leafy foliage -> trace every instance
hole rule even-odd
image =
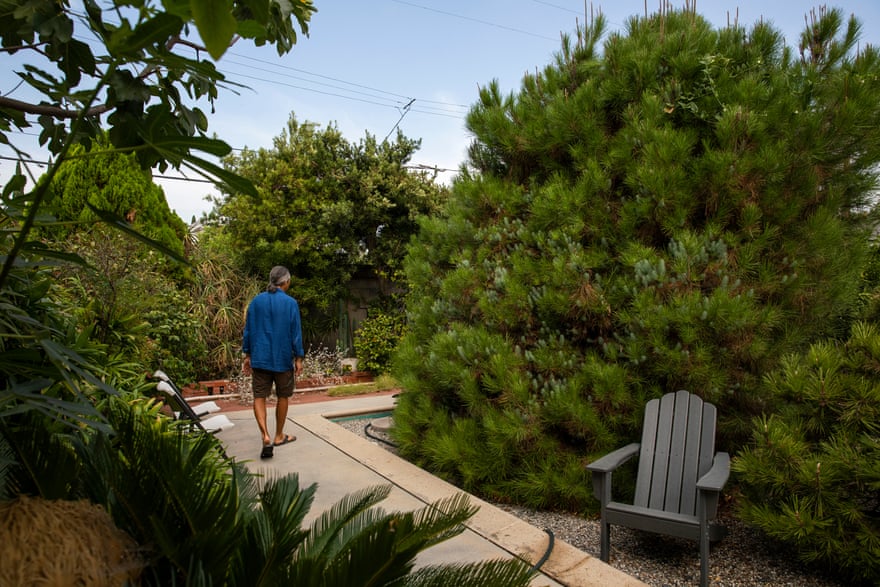
[[[405,331],[405,317],[401,311],[393,309],[387,310],[380,305],[369,309],[366,319],[360,323],[354,334],[354,341],[355,353],[358,360],[358,368],[378,375],[388,372],[391,366],[391,360],[399,342]]]
[[[858,581],[875,585],[880,578],[880,416],[880,378],[876,375],[880,361],[880,332],[875,324],[857,323],[846,344],[816,343],[805,354],[787,356],[779,370],[767,375],[766,384],[781,405],[779,412],[755,420],[752,441],[734,460],[733,468],[739,475],[744,494],[740,506],[743,519],[760,528],[770,536],[795,545],[803,561],[829,566]]]
[[[637,437],[642,407],[649,398],[686,388],[720,407],[720,448],[734,452],[747,438],[752,418],[771,406],[760,380],[786,356],[821,338],[841,336],[858,310],[859,277],[866,259],[868,215],[880,157],[880,110],[875,93],[880,87],[880,55],[874,47],[859,48],[857,20],[845,24],[839,11],[818,12],[806,31],[800,59],[783,44],[782,35],[766,23],[716,30],[691,10],[664,12],[629,21],[626,33],[610,34],[600,50],[605,25],[601,16],[565,41],[553,64],[524,78],[518,94],[503,97],[496,82],[483,87],[467,122],[476,139],[469,150],[469,169],[456,183],[444,216],[425,220],[405,263],[412,291],[408,299],[408,330],[396,358],[394,374],[404,388],[395,416],[397,440],[408,457],[470,489],[539,506],[582,508],[591,504],[583,461]]]
[[[102,114],[107,114],[108,138],[115,149],[132,150],[143,167],[189,166],[238,192],[253,192],[252,184],[194,155],[200,150],[218,156],[229,152],[228,145],[206,136],[206,116],[181,98],[214,98],[222,77],[210,62],[174,53],[182,45],[199,51],[184,35],[194,23],[213,58],[221,56],[235,34],[288,52],[295,39],[294,20],[303,31],[314,8],[309,0],[293,2],[187,0],[167,2],[114,0],[102,6],[86,0],[82,16],[63,1],[33,0],[26,3],[3,2],[0,29],[5,52],[29,52],[44,65],[28,64],[17,73],[44,98],[36,105],[0,96],[0,141],[10,143],[9,130],[29,127],[29,115],[40,115],[41,141],[56,159],[30,192],[21,166],[3,190],[0,211],[0,421],[0,498],[24,494],[59,500],[85,497],[107,509],[117,525],[138,541],[150,561],[142,585],[278,585],[309,575],[315,585],[363,585],[363,577],[372,576],[377,584],[431,584],[431,577],[466,585],[528,585],[532,573],[520,560],[432,570],[407,581],[416,553],[456,534],[473,511],[461,498],[431,504],[419,512],[387,514],[368,509],[380,500],[384,490],[367,491],[323,518],[318,532],[301,530],[315,486],[301,490],[295,476],[259,481],[224,456],[215,437],[192,433],[158,414],[158,405],[140,397],[144,379],[106,353],[106,347],[92,339],[92,329],[78,330],[76,318],[51,295],[53,259],[84,265],[81,257],[31,241],[31,230],[53,219],[43,216],[51,184],[78,144],[86,150],[78,156],[89,157],[94,138],[103,132]],[[108,210],[93,209],[100,219],[147,241]],[[77,21],[105,52],[97,54],[74,34]],[[123,338],[131,333],[126,323],[120,330]],[[130,395],[120,395],[116,388],[133,390]]]
[[[13,10],[5,10],[0,26],[4,51],[22,57],[16,73],[39,98],[36,104],[0,96],[0,139],[22,155],[20,163],[27,165],[27,156],[16,148],[9,131],[29,129],[36,120],[41,129],[40,142],[53,156],[54,162],[29,192],[23,192],[26,182],[21,166],[4,190],[4,215],[21,222],[19,232],[0,270],[0,287],[4,283],[19,253],[28,249],[28,235],[43,209],[49,187],[62,164],[72,156],[75,144],[89,152],[105,132],[112,148],[133,152],[143,168],[185,167],[236,190],[253,191],[253,185],[196,154],[200,152],[222,157],[231,150],[224,142],[207,136],[207,118],[201,109],[188,103],[186,99],[213,101],[224,78],[212,63],[199,57],[199,46],[186,38],[195,14],[204,15],[206,8],[218,18],[197,18],[195,24],[215,59],[224,53],[217,43],[229,43],[234,33],[260,44],[271,41],[282,53],[289,50],[296,38],[294,22],[305,32],[314,7],[310,1],[267,5],[265,0],[234,0],[220,8],[204,0],[160,4],[150,0],[115,0],[103,8],[91,0],[84,3],[85,15],[80,15],[67,4],[46,0],[35,0]],[[92,45],[78,39],[82,30],[98,41]],[[236,22],[232,30],[220,23]]]
[[[7,285],[0,287],[0,399],[0,420],[13,415],[33,411],[53,416],[68,425],[78,423],[101,425],[102,418],[86,399],[95,389],[105,393],[112,393],[112,389],[104,380],[105,370],[99,366],[105,356],[102,348],[89,339],[88,334],[78,334],[75,324],[56,301],[47,295],[54,283],[53,274],[44,268],[16,267],[11,272]],[[1,247],[11,240],[7,235],[2,235]]]
[[[232,375],[240,372],[240,346],[247,304],[260,291],[262,283],[258,282],[234,268],[225,252],[212,246],[199,246],[192,256],[193,268],[192,280],[183,285],[181,296],[189,302],[184,315],[176,320],[186,320],[188,315],[196,324],[194,329],[180,335],[180,345],[194,337],[193,346],[188,349],[180,349],[179,356],[193,359],[197,356],[201,357],[200,363],[194,365],[200,378],[212,379],[222,375]],[[207,350],[206,355],[198,353],[202,344]],[[159,308],[162,313],[166,313],[166,308]],[[165,320],[174,320],[173,316]]]
[[[215,436],[190,432],[186,427],[158,414],[158,404],[143,398],[114,397],[103,404],[112,433],[79,428],[60,434],[36,433],[38,426],[20,426],[8,419],[0,422],[0,450],[11,446],[12,452],[54,458],[23,461],[0,478],[0,495],[11,486],[49,492],[57,499],[85,498],[106,508],[117,526],[138,542],[147,565],[140,582],[144,585],[272,585],[293,584],[338,586],[345,585],[420,585],[426,576],[439,575],[461,585],[528,585],[533,572],[520,560],[431,567],[412,572],[417,553],[462,533],[466,521],[477,511],[462,494],[444,499],[411,512],[387,512],[376,506],[389,494],[390,487],[372,487],[349,495],[321,515],[307,528],[303,526],[316,490],[315,484],[301,490],[296,475],[264,478],[247,472],[243,465],[225,457]],[[57,429],[50,420],[38,419],[52,430]]]
[[[163,3],[118,1],[102,7],[87,1],[83,15],[63,3],[37,0],[8,13],[0,23],[5,54],[15,54],[18,74],[41,104],[32,104],[7,97],[0,98],[0,140],[15,147],[15,132],[37,124],[43,129],[39,141],[55,157],[47,172],[26,192],[27,155],[23,153],[18,173],[3,190],[2,220],[5,227],[0,288],[10,278],[21,254],[27,258],[24,266],[48,257],[78,260],[64,251],[75,248],[66,240],[55,240],[54,250],[37,244],[28,237],[34,226],[50,226],[48,234],[82,245],[89,237],[70,232],[70,225],[56,223],[50,212],[63,223],[105,221],[148,243],[156,250],[182,257],[184,226],[170,211],[161,193],[141,168],[185,167],[246,192],[253,186],[198,156],[198,151],[221,156],[229,151],[228,145],[207,136],[207,117],[195,103],[202,99],[213,101],[224,79],[211,62],[201,59],[199,46],[186,37],[194,12],[204,14],[205,2]],[[180,283],[168,279],[161,290],[139,297],[124,289],[125,283],[156,283],[156,269],[168,261],[157,256],[141,261],[148,254],[127,244],[116,250],[101,246],[121,243],[100,231],[92,242],[101,254],[88,256],[95,266],[112,269],[97,279],[87,266],[65,275],[74,292],[67,299],[82,302],[65,308],[78,317],[84,338],[91,332],[113,352],[123,351],[148,363],[171,363],[188,376],[201,347],[179,297]],[[314,7],[310,2],[278,4],[271,8],[262,1],[240,0],[227,4],[239,35],[261,44],[270,41],[283,53],[296,41],[295,24],[304,32]],[[210,20],[195,23],[205,42],[230,41],[223,33],[218,37]],[[86,45],[77,36],[92,36],[99,41]],[[147,281],[124,271],[144,270]],[[211,10],[218,17],[224,13],[215,6]],[[148,338],[146,326],[151,325],[153,338]],[[135,253],[126,259],[119,251]],[[73,35],[84,29],[88,35]]]
[[[76,144],[71,150],[71,158],[61,165],[51,184],[47,207],[60,222],[58,226],[53,225],[47,232],[56,238],[64,238],[78,232],[88,232],[100,218],[93,210],[97,208],[123,218],[136,230],[180,256],[184,254],[184,240],[186,228],[182,220],[170,210],[161,188],[152,182],[150,175],[138,166],[133,155],[110,152],[102,155],[98,150],[93,151],[93,156],[85,157],[85,148]]]
[[[257,193],[230,192],[217,204],[216,213],[225,220],[221,229],[226,249],[235,252],[237,264],[251,274],[263,278],[275,264],[283,264],[291,270],[297,299],[303,307],[315,306],[324,311],[335,308],[336,300],[348,298],[347,286],[355,272],[365,266],[378,276],[392,276],[403,258],[406,243],[416,230],[416,217],[436,210],[442,191],[424,173],[414,173],[404,168],[419,144],[399,135],[395,143],[379,142],[369,134],[358,144],[349,144],[333,125],[321,130],[313,123],[299,123],[292,114],[287,129],[275,139],[273,149],[247,150],[224,159],[227,168],[251,180],[257,187]]]

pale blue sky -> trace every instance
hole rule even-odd
[[[350,1],[315,0],[318,11],[313,17],[309,37],[301,37],[292,52],[280,59],[272,48],[234,47],[217,65],[229,78],[250,87],[238,95],[223,90],[209,119],[210,129],[235,148],[271,147],[272,139],[281,133],[292,111],[300,122],[308,120],[323,125],[334,121],[349,141],[358,142],[367,131],[382,140],[397,124],[406,136],[423,141],[412,162],[451,170],[440,175],[448,182],[463,160],[470,137],[464,127],[464,115],[476,99],[478,88],[496,78],[505,92],[517,91],[523,74],[549,64],[560,47],[560,32],[573,33],[577,23],[585,20],[585,0],[394,0]],[[876,0],[840,0],[826,3],[789,0],[698,0],[697,11],[719,27],[737,18],[746,27],[762,18],[773,23],[795,47],[809,10],[822,3],[856,15],[863,23],[863,41],[880,45],[880,3]],[[211,187],[203,183],[158,179],[172,207],[186,222],[210,208],[204,199]],[[611,2],[586,2],[586,12],[601,10],[607,18],[609,30],[622,30],[629,16],[645,14],[646,0],[618,0]],[[5,66],[0,75],[0,92],[7,93],[15,86]],[[0,181],[7,177],[14,164],[0,159]],[[647,0],[648,12],[656,11],[660,0]],[[8,147],[0,147],[0,154],[9,156]],[[404,114],[404,107],[413,99],[411,106]]]

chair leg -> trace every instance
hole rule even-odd
[[[610,537],[611,527],[603,518],[600,522],[600,559],[604,562],[608,562],[610,557]]]
[[[700,572],[701,573],[700,582],[701,587],[709,587],[709,552],[710,548],[709,533],[708,526],[702,528],[700,536],[700,555],[701,559]]]

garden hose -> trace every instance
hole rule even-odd
[[[370,433],[370,430],[372,427],[371,423],[367,423],[364,429],[364,434],[370,438],[384,443],[395,448],[397,448],[396,444],[383,438],[377,436]]]

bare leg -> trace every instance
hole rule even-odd
[[[264,447],[273,444],[267,427],[267,417],[266,398],[254,398],[253,411],[262,436],[262,440]]]
[[[289,400],[285,397],[278,397],[276,408],[276,433],[274,443],[279,444],[285,440],[284,427],[287,416]]]

